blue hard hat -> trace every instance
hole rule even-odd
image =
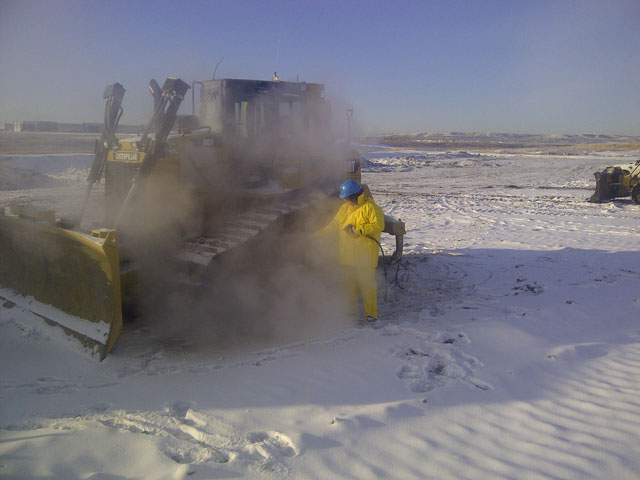
[[[340,187],[339,199],[342,199],[358,193],[361,191],[361,186],[357,181],[353,180],[346,180]]]

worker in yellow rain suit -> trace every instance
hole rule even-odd
[[[331,222],[322,229],[322,233],[333,232],[339,234],[338,249],[338,255],[339,263],[344,267],[347,293],[354,314],[357,309],[357,296],[358,292],[362,295],[367,323],[373,323],[378,319],[377,304],[377,287],[375,273],[378,262],[379,245],[381,234],[384,229],[384,215],[381,209],[374,201],[372,197],[366,194],[360,184],[354,180],[348,180],[341,185],[339,196],[344,202]]]

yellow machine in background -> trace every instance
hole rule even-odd
[[[114,345],[122,328],[122,299],[131,297],[130,288],[145,252],[163,238],[179,239],[169,251],[187,282],[196,285],[214,258],[260,235],[265,229],[304,208],[311,198],[325,198],[329,204],[340,183],[349,178],[360,181],[361,156],[345,142],[334,144],[330,127],[331,112],[321,84],[313,83],[225,79],[199,82],[199,115],[195,116],[195,94],[192,115],[178,117],[177,112],[191,86],[179,79],[169,77],[161,88],[154,80],[149,85],[154,99],[154,113],[145,131],[137,137],[121,139],[115,137],[125,90],[119,83],[105,88],[104,130],[98,144],[81,210],[75,217],[57,218],[53,212],[36,212],[29,208],[15,209],[0,216],[0,298],[28,309],[91,346],[102,359]],[[101,228],[89,231],[80,229],[92,188],[104,177],[104,216]],[[401,253],[404,224],[387,216],[387,232],[396,235],[395,261]]]
[[[599,203],[611,200],[620,197],[624,197],[631,196],[631,201],[635,204],[640,204],[640,159],[632,163],[607,167],[603,170],[594,173],[596,181],[596,186],[594,194],[590,197],[589,201],[595,203]]]

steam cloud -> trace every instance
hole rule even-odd
[[[176,232],[194,227],[192,220],[197,217],[198,204],[184,192],[172,195],[179,205],[170,208],[165,201],[154,200],[157,186],[150,186],[143,221],[136,224],[134,229],[136,238],[133,254],[140,261],[140,302],[139,320],[166,342],[186,343],[199,349],[220,348],[236,345],[265,344],[295,341],[334,331],[348,320],[341,274],[325,244],[312,236],[319,226],[315,214],[298,218],[293,225],[280,225],[269,228],[247,243],[215,258],[205,274],[202,286],[181,285],[177,282],[182,266],[173,260],[181,244],[181,238]],[[164,185],[160,190],[167,192]]]
[[[175,258],[185,237],[197,237],[199,233],[210,231],[224,220],[232,220],[235,214],[247,207],[246,197],[238,193],[239,170],[245,181],[251,172],[271,171],[270,178],[288,178],[294,183],[331,179],[334,188],[343,173],[347,145],[343,142],[335,149],[326,129],[316,135],[294,132],[302,123],[292,116],[296,112],[292,109],[291,117],[282,122],[286,130],[268,130],[261,147],[254,144],[234,168],[193,149],[187,151],[189,158],[182,158],[181,175],[188,178],[188,183],[178,183],[170,177],[151,176],[144,186],[144,193],[123,227],[123,245],[129,245],[129,252],[140,264],[140,289],[139,320],[167,342],[184,342],[202,349],[257,343],[289,342],[334,331],[349,320],[341,272],[326,245],[314,238],[314,233],[330,220],[332,212],[322,207],[327,195],[320,195],[318,205],[304,208],[290,221],[269,228],[247,243],[217,257],[209,267],[202,285],[192,287],[176,282],[184,268]],[[268,205],[269,200],[257,201]]]

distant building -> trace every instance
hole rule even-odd
[[[58,132],[58,126],[57,122],[45,121],[15,121],[13,130],[17,132]]]
[[[65,123],[49,121],[17,121],[11,122],[0,123],[0,131],[33,132],[47,132],[70,133],[102,133],[104,127],[102,123],[92,123],[88,122],[80,123]],[[135,134],[144,130],[145,127],[140,125],[118,125],[117,133]]]
[[[100,123],[84,123],[82,124],[83,132],[86,133],[101,133],[104,129],[104,124]]]
[[[83,123],[58,123],[58,131],[68,133],[101,133],[103,129],[103,124],[99,123]]]

